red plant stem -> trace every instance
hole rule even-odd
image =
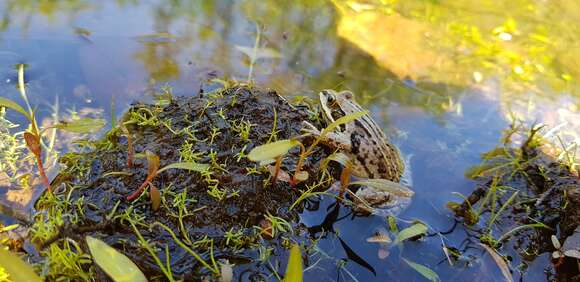
[[[36,156],[37,162],[38,167],[41,178],[45,186],[47,187],[48,191],[52,193],[52,191],[49,180],[46,174],[44,169],[42,160],[40,156]]]
[[[278,156],[276,159],[275,168],[275,172],[273,176],[273,180],[272,184],[274,187],[278,179],[278,175],[281,167],[282,157],[283,156]]]
[[[132,201],[139,197],[143,192],[145,188],[150,182],[150,181],[148,178],[137,190],[128,196],[126,198],[127,201]]]
[[[339,200],[341,200],[342,201],[344,194],[350,183],[350,180],[351,170],[349,165],[346,165],[341,172],[340,179],[340,183]]]
[[[127,165],[130,169],[132,167],[133,161],[133,152],[132,139],[130,133],[127,128],[123,125],[121,125],[121,129],[126,136],[127,138],[128,151],[127,154]]]
[[[292,178],[291,185],[294,186],[294,185],[299,182],[296,180],[296,176],[301,170],[305,159],[309,153],[309,151],[307,152],[303,144],[301,143],[299,143],[301,149],[299,158],[294,174]]]

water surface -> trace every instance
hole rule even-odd
[[[415,195],[412,205],[399,216],[401,220],[422,220],[434,230],[445,231],[454,225],[453,215],[444,207],[447,202],[460,200],[454,193],[469,194],[476,184],[464,177],[465,169],[480,162],[480,154],[496,146],[503,130],[511,124],[513,116],[532,122],[546,123],[549,128],[559,126],[565,142],[577,142],[580,123],[578,116],[580,64],[580,4],[575,1],[482,1],[475,6],[472,1],[386,1],[382,4],[360,1],[293,1],[286,3],[275,1],[33,1],[8,0],[0,2],[0,94],[18,102],[16,64],[25,63],[29,97],[43,119],[51,117],[57,104],[61,117],[73,114],[110,117],[112,100],[119,116],[133,101],[150,100],[154,90],[168,84],[177,95],[193,95],[213,77],[246,81],[251,60],[241,49],[253,47],[259,30],[261,54],[253,68],[252,77],[258,86],[274,88],[286,96],[312,96],[323,88],[348,89],[354,92],[358,101],[370,109],[374,117],[406,155],[410,155]],[[306,280],[373,281],[395,280],[420,281],[422,277],[403,262],[401,258],[425,265],[436,272],[444,280],[497,281],[502,275],[493,261],[481,248],[468,251],[464,262],[451,267],[445,259],[441,243],[459,248],[475,244],[477,240],[459,226],[449,235],[428,237],[422,242],[406,243],[403,248],[390,248],[388,258],[379,258],[378,245],[365,242],[379,228],[388,226],[384,217],[346,217],[334,223],[334,234],[324,234],[319,243],[321,260],[306,272]],[[549,258],[548,253],[528,263],[528,270],[523,276],[523,281],[544,281],[543,268]],[[318,212],[305,212],[303,220],[308,227],[321,224],[332,201],[324,200]],[[345,244],[371,265],[376,273],[347,257]],[[501,251],[513,256],[512,269],[517,270],[521,262],[509,245]],[[22,122],[16,115],[8,114],[9,118]],[[341,208],[339,218],[349,211]],[[497,230],[498,237],[507,230]]]

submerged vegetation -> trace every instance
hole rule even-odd
[[[529,262],[544,254],[552,254],[552,264],[546,266],[549,270],[548,278],[560,281],[572,281],[580,277],[580,251],[569,251],[567,255],[562,254],[560,241],[570,240],[577,244],[577,233],[580,227],[580,179],[575,169],[578,164],[576,158],[567,158],[559,161],[553,153],[553,145],[546,142],[541,134],[548,132],[541,126],[535,126],[526,131],[522,125],[515,125],[505,132],[501,145],[482,155],[483,163],[468,170],[467,176],[476,180],[478,184],[477,188],[467,197],[460,195],[465,200],[461,203],[450,202],[448,205],[470,230],[474,231],[476,236],[500,267],[505,276],[511,280],[510,268],[524,272]],[[495,253],[505,251],[511,247],[522,257],[517,260],[509,259]],[[514,146],[514,140],[521,140],[521,146]]]

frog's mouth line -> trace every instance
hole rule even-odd
[[[344,112],[338,108],[332,110],[331,115],[335,122],[338,118],[344,117],[342,116],[345,116]]]

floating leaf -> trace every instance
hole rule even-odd
[[[0,265],[9,275],[10,281],[22,281],[41,282],[42,280],[34,271],[32,267],[26,263],[18,256],[0,247]]]
[[[512,282],[513,280],[511,273],[507,264],[503,258],[493,249],[486,245],[481,243],[479,243],[491,256],[496,263],[500,269],[506,281]]]
[[[116,282],[127,281],[147,281],[146,277],[136,265],[128,258],[124,255],[100,240],[86,235],[86,241],[95,263]]]
[[[279,156],[286,154],[290,149],[300,144],[299,140],[282,140],[262,145],[256,147],[251,150],[247,157],[253,161],[260,161],[265,160],[274,159]]]
[[[408,265],[427,279],[434,282],[441,281],[437,273],[432,270],[429,268],[423,265],[415,263],[404,258],[402,258]]]
[[[22,114],[29,120],[31,120],[31,118],[28,112],[23,108],[15,102],[9,99],[2,97],[0,97],[0,107],[3,107],[11,109],[16,111]]]
[[[427,226],[421,223],[417,223],[413,225],[400,231],[397,236],[395,243],[396,244],[413,237],[419,236],[426,233],[428,229],[427,230]]]
[[[76,119],[69,122],[62,122],[53,126],[55,128],[61,129],[67,131],[75,133],[89,133],[97,131],[101,129],[106,123],[105,119],[81,118],[80,119]]]
[[[302,282],[303,271],[302,262],[302,258],[300,248],[297,244],[294,244],[291,249],[289,258],[288,263],[283,281],[284,282]]]
[[[265,47],[259,48],[257,48],[241,46],[236,45],[235,48],[246,55],[254,60],[263,59],[261,58],[267,59],[282,58],[282,56],[277,50],[270,48]]]
[[[414,195],[414,191],[403,185],[395,182],[384,179],[367,179],[365,180],[357,181],[350,183],[352,184],[371,187],[371,188],[391,193],[391,194],[402,197],[411,197]]]
[[[159,208],[161,201],[161,195],[159,191],[153,184],[149,184],[150,190],[150,198],[152,206],[152,210],[156,212]]]
[[[199,172],[203,172],[208,170],[210,166],[207,164],[200,164],[192,162],[178,162],[180,163],[176,163],[170,164],[162,168],[157,171],[159,173],[166,170],[175,168],[176,169],[182,169],[195,171]]]

